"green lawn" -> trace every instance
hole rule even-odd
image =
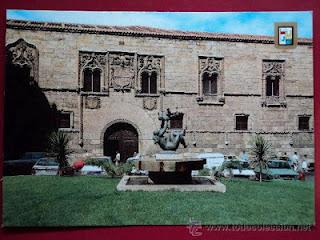
[[[117,192],[115,188],[119,180],[102,177],[91,177],[87,176],[77,177],[37,176],[16,176],[14,177],[4,177],[4,187],[3,191],[4,199],[3,222],[5,226],[73,226],[108,225],[187,225],[190,218],[199,221],[203,224],[277,224],[304,225],[314,224],[314,191],[312,182],[288,181],[277,180],[269,182],[259,182],[244,180],[222,180],[227,188],[226,193],[202,192]]]

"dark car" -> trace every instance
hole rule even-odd
[[[267,164],[269,166],[268,167],[263,169],[262,172],[262,177],[265,179],[280,179],[278,178],[287,179],[297,179],[299,175],[296,171],[294,171],[287,161],[275,159],[271,160],[269,160]],[[259,177],[259,167],[257,167],[253,170],[256,172],[256,176]]]
[[[20,159],[10,160],[5,160],[4,163],[4,174],[5,176],[22,175],[30,175],[32,172],[32,168],[37,161],[41,158],[45,157],[46,153],[42,152],[26,152]]]

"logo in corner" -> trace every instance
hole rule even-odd
[[[194,237],[201,236],[202,236],[203,232],[202,231],[202,226],[200,221],[197,221],[191,218],[189,220],[189,225],[187,227],[189,231],[189,234],[192,236],[196,236]]]

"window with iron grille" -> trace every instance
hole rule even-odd
[[[183,127],[183,114],[181,114],[170,120],[170,128],[173,129],[182,129]]]
[[[310,118],[309,116],[299,116],[299,118],[298,129],[303,131],[310,130],[309,126],[309,122]]]
[[[58,115],[58,127],[61,128],[69,128],[73,127],[71,125],[71,112],[59,112]]]
[[[248,130],[248,115],[236,115],[236,130]]]

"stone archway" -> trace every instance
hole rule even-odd
[[[125,122],[116,122],[107,128],[104,134],[103,144],[104,156],[111,156],[112,159],[114,159],[117,151],[119,151],[121,158],[121,162],[125,162],[127,158],[132,157],[134,153],[138,153],[139,149],[139,144],[138,133],[136,129],[132,124]]]

